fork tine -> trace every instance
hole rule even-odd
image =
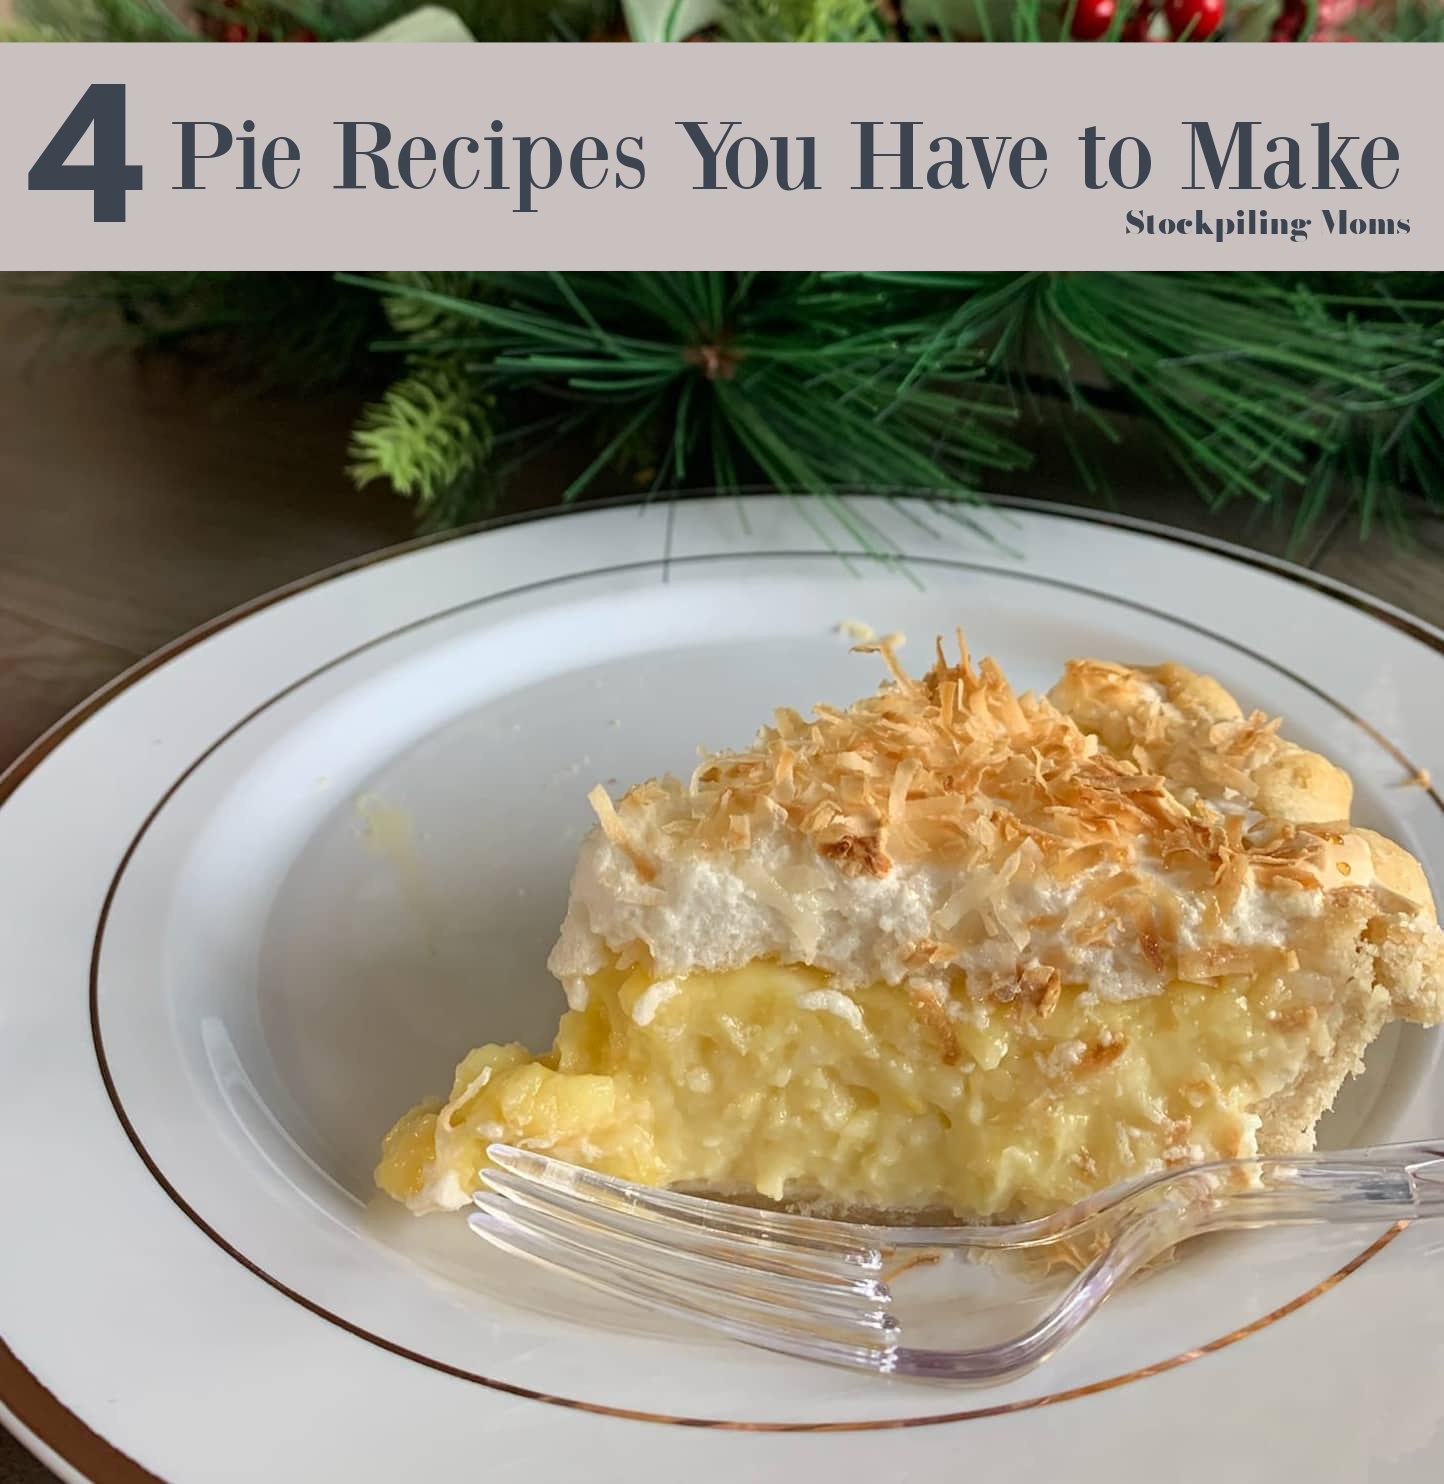
[[[870,1298],[887,1292],[873,1274],[881,1271],[882,1253],[863,1253],[864,1261],[853,1262],[832,1254],[819,1254],[750,1239],[719,1235],[704,1226],[676,1222],[652,1212],[616,1207],[495,1168],[481,1171],[485,1187],[529,1208],[593,1230],[601,1230],[621,1239],[640,1242],[648,1249],[673,1245],[694,1260],[734,1271],[741,1268]]]
[[[896,1321],[884,1313],[859,1310],[859,1318],[841,1319],[810,1315],[807,1310],[783,1310],[764,1300],[754,1300],[702,1283],[688,1281],[607,1257],[602,1259],[571,1242],[565,1235],[541,1230],[534,1212],[518,1212],[503,1198],[481,1203],[469,1219],[471,1229],[490,1244],[618,1298],[713,1329],[737,1340],[788,1354],[881,1371],[889,1370],[899,1331]]]
[[[876,1230],[860,1225],[741,1206],[729,1202],[636,1184],[512,1146],[493,1144],[486,1149],[489,1161],[502,1170],[540,1186],[618,1210],[636,1211],[693,1227],[701,1225],[711,1232],[779,1246],[790,1253],[811,1252],[874,1269],[882,1265]]]
[[[902,1344],[902,1325],[881,1310],[841,1319],[813,1315],[663,1273],[578,1246],[562,1221],[558,1232],[543,1230],[546,1218],[533,1211],[515,1208],[508,1196],[482,1196],[469,1222],[474,1231],[493,1245],[621,1299],[700,1324],[736,1340],[792,1356],[881,1373],[980,1384],[1020,1375],[1044,1360],[1086,1323],[1117,1284],[1179,1240],[1188,1225],[1178,1207],[1159,1207],[1126,1227],[1116,1243],[1084,1269],[1045,1315],[1009,1339],[969,1349],[913,1348]]]
[[[516,1204],[514,1196],[482,1194],[473,1199],[478,1211],[564,1246],[577,1259],[599,1262],[611,1269],[621,1264],[635,1275],[683,1283],[689,1291],[705,1288],[769,1313],[780,1307],[796,1313],[839,1320],[846,1324],[873,1323],[891,1301],[891,1292],[875,1278],[861,1278],[850,1284],[834,1282],[826,1273],[819,1279],[799,1274],[776,1274],[733,1263],[651,1236],[623,1233],[570,1215]]]
[[[885,1373],[890,1370],[896,1345],[895,1329],[883,1328],[874,1336],[863,1335],[861,1340],[835,1339],[778,1322],[774,1315],[759,1323],[703,1299],[702,1293],[678,1293],[670,1285],[636,1279],[627,1273],[604,1269],[579,1270],[565,1254],[560,1260],[527,1229],[497,1222],[492,1211],[475,1211],[468,1219],[474,1233],[495,1247],[553,1270],[559,1266],[566,1276],[609,1296],[697,1324],[733,1340],[801,1358]]]
[[[567,1193],[587,1202],[678,1223],[786,1250],[838,1254],[846,1261],[876,1268],[884,1257],[902,1249],[1006,1249],[1047,1246],[1078,1235],[1127,1192],[1122,1185],[1053,1214],[1024,1223],[983,1225],[886,1226],[830,1219],[744,1205],[674,1190],[644,1186],[560,1161],[534,1151],[497,1143],[486,1148],[490,1164],[540,1188]],[[1150,1185],[1165,1177],[1155,1176],[1137,1183]]]
[[[893,1243],[894,1229],[851,1226],[641,1187],[500,1144],[488,1147],[494,1166],[482,1174],[494,1194],[478,1193],[470,1226],[491,1244],[631,1302],[697,1322],[735,1339],[786,1354],[884,1373],[969,1383],[990,1382],[1021,1374],[1046,1358],[1078,1332],[1120,1284],[1186,1239],[1220,1229],[1331,1221],[1370,1222],[1444,1216],[1441,1145],[1428,1142],[1327,1155],[1265,1156],[1204,1164],[1148,1175],[1099,1193],[1053,1217],[1002,1228],[909,1228]],[[1039,1247],[1087,1225],[1103,1239],[1100,1251],[1037,1319],[1008,1339],[965,1349],[905,1345],[878,1264],[903,1248]]]

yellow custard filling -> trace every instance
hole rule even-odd
[[[651,1185],[683,1185],[876,1212],[942,1210],[969,1217],[1021,1218],[1056,1209],[1120,1179],[1175,1164],[1251,1153],[1258,1119],[1246,1109],[1291,1081],[1312,1046],[1316,1016],[1277,978],[1228,977],[1203,985],[1176,981],[1161,994],[1126,1002],[1104,1002],[1066,985],[1046,1003],[978,1001],[959,989],[950,1003],[886,985],[842,992],[815,969],[757,962],[736,970],[656,983],[648,969],[607,970],[590,978],[587,1008],[564,1014],[552,1052],[539,1059],[519,1045],[479,1047],[460,1063],[449,1102],[413,1108],[387,1136],[376,1179],[384,1191],[420,1210],[461,1203],[475,1187],[488,1142],[512,1143]]]

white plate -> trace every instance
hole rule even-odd
[[[470,1470],[491,1477],[689,1480],[937,1478],[961,1466],[981,1478],[1151,1479],[1183,1458],[1186,1477],[1436,1480],[1444,1469],[1444,1250],[1439,1229],[1255,1236],[1218,1245],[1117,1299],[1083,1338],[1029,1378],[981,1393],[845,1374],[751,1351],[611,1304],[486,1250],[455,1217],[418,1221],[372,1196],[369,1175],[384,1128],[482,1039],[548,1040],[561,999],[544,970],[593,783],[688,769],[697,743],[742,743],[777,704],[848,700],[876,684],[878,661],[849,654],[842,619],[910,633],[915,664],[958,623],[1023,686],[1049,684],[1069,656],[1180,660],[1208,671],[1354,773],[1360,819],[1399,837],[1444,880],[1444,801],[1406,780],[1440,758],[1441,635],[1381,604],[1265,560],[1115,522],[1012,506],[963,523],[928,503],[851,502],[907,563],[839,562],[797,504],[754,500],[597,508],[388,553],[264,601],[175,646],[44,739],[0,785],[0,1189],[4,1193],[0,1391],[14,1425],[73,1478],[198,1480],[435,1479]],[[1438,1035],[1387,1035],[1323,1132],[1333,1144],[1444,1133]]]

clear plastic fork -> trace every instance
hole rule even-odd
[[[469,1225],[489,1243],[630,1302],[701,1324],[735,1340],[806,1359],[884,1373],[969,1383],[997,1382],[1015,1377],[1043,1361],[1080,1330],[1121,1283],[1187,1239],[1221,1230],[1324,1223],[1388,1224],[1444,1214],[1444,1140],[1297,1156],[1257,1158],[1192,1166],[1123,1183],[1045,1218],[1015,1225],[893,1227],[828,1220],[636,1185],[511,1146],[492,1144]],[[1049,1256],[1048,1250],[1093,1254],[1053,1304],[1015,1333],[962,1350],[907,1343],[893,1304],[889,1273],[939,1254],[999,1260],[1011,1253]]]

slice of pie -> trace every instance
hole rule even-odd
[[[1352,781],[1338,766],[1281,738],[1276,720],[1243,712],[1219,683],[1171,663],[1149,668],[1076,660],[1047,698],[1014,692],[991,659],[974,666],[959,635],[960,658],[913,679],[888,640],[861,647],[882,653],[893,678],[849,710],[780,711],[747,752],[707,754],[690,780],[651,780],[613,802],[600,787],[590,795],[599,822],[582,846],[560,939],[548,961],[570,1003],[550,1054],[490,1044],[461,1061],[449,1099],[413,1109],[387,1136],[377,1182],[418,1212],[466,1204],[491,1141],[506,1141],[642,1182],[772,1198],[815,1210],[1017,1220],[1058,1208],[1118,1179],[1193,1161],[1311,1148],[1315,1125],[1386,1022],[1444,1020],[1444,943],[1422,868],[1400,845],[1349,823]]]

